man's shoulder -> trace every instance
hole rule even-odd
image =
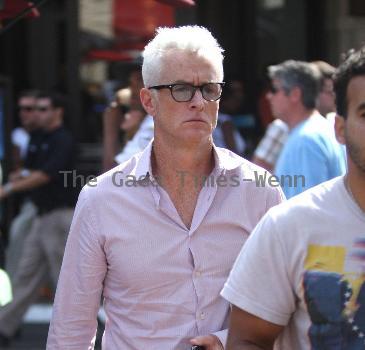
[[[36,144],[42,144],[41,148],[45,148],[48,144],[47,149],[53,150],[57,150],[61,148],[65,150],[65,151],[69,149],[75,145],[75,141],[71,132],[64,127],[60,127],[52,131],[44,133],[40,133],[33,138],[33,142]]]
[[[242,164],[236,168],[235,172],[238,176],[240,180],[241,184],[240,188],[244,191],[249,191],[255,194],[255,197],[275,197],[279,201],[285,199],[285,197],[280,186],[280,184],[276,177],[267,170],[249,161],[250,160],[243,159]]]
[[[301,127],[294,131],[290,136],[285,146],[293,152],[296,152],[304,147],[307,148],[320,148],[324,150],[329,147],[329,145],[335,144],[334,132],[331,128],[330,124],[324,117],[320,117],[321,119],[316,118],[314,121],[309,120],[305,121]]]
[[[54,131],[54,132],[50,134],[51,139],[52,138],[59,139],[64,139],[71,140],[73,139],[73,135],[72,135],[71,131],[70,131],[63,126],[55,130]]]
[[[325,209],[327,210],[334,206],[338,197],[341,197],[340,191],[343,186],[343,177],[338,177],[325,182],[324,182],[301,193],[291,198],[270,210],[268,215],[278,223],[285,225],[292,223],[305,222],[306,218],[316,216]]]
[[[327,119],[318,114],[309,118],[304,122],[302,127],[298,131],[298,136],[306,139],[311,140],[317,141],[323,138],[327,138],[334,135],[334,130],[332,130],[334,127]]]
[[[133,176],[133,171],[137,165],[137,161],[138,157],[133,157],[125,162],[94,178],[89,181],[83,188],[83,192],[87,192],[89,196],[95,196],[98,198],[102,197],[106,197],[112,193],[121,192],[121,187],[127,187],[122,185],[128,180],[135,179],[135,176]]]
[[[271,173],[267,170],[257,165],[246,159],[243,159],[243,162],[238,168],[239,173],[242,174],[244,179],[251,180],[255,180],[255,181],[260,178],[265,178],[265,183],[270,175],[271,177]]]
[[[262,173],[266,170],[256,165],[245,158],[225,148],[215,147],[215,149],[219,163],[219,166],[227,172],[237,172],[244,175],[251,176],[257,172]]]

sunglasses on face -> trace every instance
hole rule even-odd
[[[273,85],[272,84],[269,88],[269,91],[273,94],[274,94],[278,93],[281,89]]]
[[[19,111],[31,112],[35,110],[36,107],[34,106],[28,105],[30,106],[23,105],[19,105],[21,106],[18,106]]]
[[[51,109],[51,107],[47,106],[39,106],[35,107],[36,110],[40,112],[45,112]]]

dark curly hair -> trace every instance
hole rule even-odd
[[[337,112],[341,117],[347,118],[347,109],[348,105],[347,96],[347,90],[350,80],[355,77],[360,76],[365,76],[365,46],[360,49],[361,50],[356,51],[352,49],[345,54],[343,63],[338,67],[334,76],[334,88],[336,99]]]

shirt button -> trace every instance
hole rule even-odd
[[[200,277],[202,275],[201,271],[196,271],[195,274],[196,277]]]

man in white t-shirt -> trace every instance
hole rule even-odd
[[[154,123],[152,115],[144,115],[142,121],[140,124],[138,129],[134,135],[125,145],[120,153],[115,156],[115,161],[120,164],[130,159],[130,158],[138,153],[143,151],[151,141],[153,139],[154,131]],[[134,113],[135,111],[130,112]]]
[[[226,350],[261,349],[300,350],[333,350],[337,349],[356,350],[365,348],[365,137],[365,48],[350,55],[336,72],[335,87],[337,107],[336,132],[339,141],[347,145],[348,172],[345,176],[336,178],[315,187],[270,210],[260,222],[244,246],[222,291],[222,296],[233,304]]]

